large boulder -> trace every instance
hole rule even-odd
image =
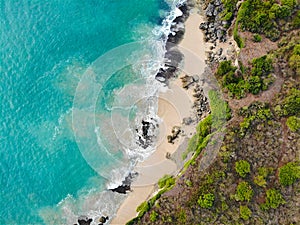
[[[85,216],[80,216],[78,219],[78,221],[79,225],[90,225],[93,220],[92,219]]]

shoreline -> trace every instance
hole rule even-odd
[[[190,14],[185,22],[185,31],[182,39],[178,45],[179,50],[184,56],[184,66],[178,78],[174,78],[169,80],[168,90],[164,92],[159,92],[158,111],[158,116],[164,121],[160,125],[160,133],[157,147],[154,153],[147,159],[136,166],[135,170],[140,175],[131,183],[132,192],[128,193],[127,197],[118,210],[116,215],[109,224],[116,225],[124,224],[136,216],[136,208],[154,194],[157,189],[156,185],[159,179],[167,174],[174,175],[181,169],[179,165],[175,163],[176,160],[167,159],[166,154],[172,155],[181,147],[187,144],[187,138],[189,138],[194,134],[197,120],[188,125],[182,124],[183,118],[193,117],[194,112],[192,108],[193,98],[193,94],[192,90],[187,90],[182,87],[182,82],[180,79],[184,74],[191,75],[201,75],[204,71],[206,65],[205,60],[206,58],[205,53],[207,44],[204,40],[203,32],[199,28],[199,24],[204,21],[204,16],[199,15],[195,9],[191,9]],[[174,142],[174,144],[168,143],[167,139],[167,135],[171,134],[173,126],[179,126],[183,131]],[[180,154],[177,158],[181,156]]]

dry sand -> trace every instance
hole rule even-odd
[[[181,82],[179,78],[170,83],[169,88],[166,92],[161,92],[159,99],[158,116],[164,121],[160,126],[160,133],[156,151],[148,158],[143,162],[139,163],[135,169],[139,174],[136,181],[132,184],[132,190],[117,212],[116,217],[112,220],[111,224],[118,225],[123,225],[131,219],[136,216],[136,208],[153,194],[157,181],[166,174],[173,174],[178,170],[177,166],[173,161],[166,158],[166,153],[173,153],[183,141],[185,137],[181,136],[174,144],[167,143],[167,139],[166,136],[171,133],[172,128],[177,125],[181,126],[182,118],[191,116],[192,110],[191,110],[193,98],[192,97],[192,93],[181,88]],[[198,28],[203,19],[198,13],[192,13],[187,20],[185,24],[186,29],[185,31],[184,38],[179,46],[180,51],[184,54],[184,64],[183,73],[190,75],[199,74],[203,73],[205,65],[205,44],[203,40],[203,35],[200,29]],[[190,127],[185,127],[184,132],[189,134],[195,129],[195,125],[191,125]]]

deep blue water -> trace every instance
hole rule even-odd
[[[107,181],[91,168],[82,155],[75,140],[72,128],[72,109],[75,90],[84,71],[100,56],[111,49],[126,43],[151,37],[153,28],[160,25],[170,7],[162,0],[132,0],[128,1],[118,0],[51,0],[47,1],[35,0],[13,1],[1,0],[0,4],[0,98],[1,102],[0,133],[0,174],[1,178],[0,203],[0,224],[42,224],[47,222],[43,215],[47,214],[47,209],[56,210],[57,204],[68,196],[72,196],[75,203],[85,194],[89,194],[92,190],[103,190]],[[120,77],[111,84],[106,86],[109,90],[121,85],[127,80]],[[49,219],[54,221],[49,213]]]

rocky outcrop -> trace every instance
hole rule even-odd
[[[194,93],[193,96],[195,99],[193,106],[196,116],[198,120],[202,119],[206,114],[210,113],[209,104],[207,97],[205,96],[202,88],[197,84],[194,89]]]
[[[225,26],[227,26],[228,21],[221,20],[220,16],[219,15],[223,10],[224,9],[222,4],[220,0],[216,0],[209,3],[205,11],[205,13],[208,19],[208,21],[200,24],[199,28],[204,31],[205,36],[205,40],[208,42],[214,43],[218,40],[221,42],[225,42],[227,39],[227,34]]]
[[[182,87],[186,89],[188,89],[193,83],[194,85],[194,83],[199,81],[199,77],[197,75],[191,76],[185,75],[179,79],[183,80],[182,81]]]
[[[102,216],[99,218],[99,222],[101,222],[97,225],[104,225],[109,219],[109,217],[108,216],[104,217],[106,216]]]
[[[121,194],[127,194],[127,191],[131,191],[131,184],[133,180],[138,174],[137,172],[131,172],[125,179],[122,183],[121,185],[116,188],[110,189],[111,191],[120,193]]]
[[[93,220],[94,219],[89,218],[85,216],[80,216],[78,219],[78,221],[79,225],[90,225]]]
[[[181,128],[177,126],[174,126],[172,129],[171,133],[173,134],[167,136],[167,138],[168,142],[173,144],[175,139],[177,138],[181,131]]]

